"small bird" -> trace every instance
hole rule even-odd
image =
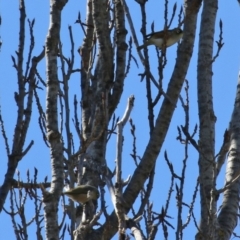
[[[171,30],[170,30],[155,32],[147,35],[147,38],[145,43],[137,48],[139,50],[143,49],[145,47],[150,45],[154,45],[158,47],[160,49],[162,49],[162,46],[165,45],[167,47],[171,46],[177,42],[181,39],[183,35],[183,31],[179,28],[175,28]]]
[[[74,201],[78,202],[79,203],[84,204],[92,199],[95,200],[97,200],[99,196],[99,192],[97,188],[93,186],[89,185],[80,185],[72,189],[68,190],[62,193],[67,196]]]

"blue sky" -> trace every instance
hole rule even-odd
[[[220,57],[215,62],[213,68],[213,89],[215,114],[217,118],[216,129],[216,153],[218,152],[222,143],[224,131],[228,126],[233,108],[238,74],[240,63],[240,27],[239,23],[240,9],[237,1],[226,1],[220,0],[216,23],[215,40],[218,40],[219,28],[219,19],[223,20],[223,30],[224,46],[220,53]],[[0,33],[3,43],[0,55],[0,73],[1,79],[0,86],[0,105],[10,146],[12,142],[13,131],[16,120],[16,106],[13,95],[17,88],[16,72],[12,65],[11,55],[15,56],[18,45],[18,38],[19,14],[17,1],[0,1],[0,13],[2,17],[2,24],[0,28]],[[177,141],[177,126],[184,124],[184,115],[180,103],[178,103],[167,137],[157,162],[155,182],[151,199],[154,204],[154,211],[159,212],[165,204],[170,182],[170,175],[163,156],[165,149],[177,173],[181,174],[182,161],[184,157],[184,148]],[[135,104],[131,117],[136,125],[137,145],[137,155],[142,156],[149,137],[149,131],[147,127],[147,105],[145,89],[145,82],[140,82],[139,73],[143,73],[144,69],[137,54],[134,46],[133,53],[139,64],[139,68],[132,62],[131,70],[125,82],[125,89],[120,103],[115,114],[121,117],[124,112],[128,97],[133,94],[135,98]],[[43,182],[45,175],[51,175],[49,151],[42,142],[42,137],[37,125],[38,114],[35,109],[27,138],[26,145],[33,139],[35,143],[28,155],[20,163],[18,169],[21,173],[21,179],[26,180],[26,172],[29,168],[32,178],[35,166],[39,171],[38,179]],[[63,44],[63,50],[66,56],[70,56],[69,49],[68,25],[72,26],[76,50],[81,44],[84,37],[79,25],[75,24],[79,10],[84,21],[85,17],[86,1],[71,0],[63,10],[61,36]],[[34,29],[35,41],[34,55],[38,55],[44,45],[48,27],[49,1],[34,1],[26,0],[27,18],[36,20]],[[186,79],[190,82],[190,118],[192,131],[198,120],[196,78],[198,43],[199,27],[198,27],[196,37],[194,52]],[[195,150],[190,146],[184,201],[190,203],[198,174],[198,157]],[[148,32],[151,32],[151,24],[154,20],[156,30],[162,30],[164,23],[164,1],[150,0],[146,4],[148,21],[147,26]],[[125,178],[133,173],[134,165],[130,155],[132,151],[132,138],[129,133],[130,127],[128,123],[124,130],[125,137],[123,155],[123,177]],[[143,41],[140,33],[141,23],[140,9],[135,1],[131,0],[128,4],[138,37],[139,43]],[[167,50],[168,64],[164,73],[164,84],[165,90],[171,76],[176,58],[176,44]],[[5,238],[14,239],[14,235],[10,218],[3,213],[0,216],[0,224],[5,230]],[[7,165],[7,160],[5,148],[2,137],[0,137],[0,150],[1,154],[0,169],[0,185],[3,180]],[[109,143],[106,158],[111,169],[114,167],[116,140],[114,136]],[[73,103],[73,95],[77,94],[79,101],[80,97],[79,75],[75,74],[70,80],[71,94],[71,100]],[[151,71],[157,78],[157,59],[154,47],[149,47]],[[173,197],[169,214],[173,219],[169,221],[174,225],[177,219],[175,198]],[[196,231],[192,223],[184,233],[184,239],[192,239]],[[45,79],[45,62],[41,61],[39,71]],[[29,30],[26,23],[26,45],[25,54],[27,54],[29,38]],[[218,182],[219,189],[224,183],[224,168]],[[75,68],[79,67],[80,58],[76,52]],[[33,239],[35,235],[35,230],[31,230],[28,238]],[[43,105],[45,102],[45,94],[43,91],[40,95]],[[169,14],[170,12],[175,1],[169,1]],[[170,239],[175,238],[175,232],[170,230]],[[194,213],[199,217],[199,207],[196,206]],[[28,209],[29,220],[33,217],[32,212]],[[182,1],[177,1],[179,11]],[[171,27],[177,25],[176,18]],[[160,105],[156,107],[155,116],[159,109]],[[109,212],[112,206],[108,200]],[[183,221],[185,221],[187,215],[185,211]],[[127,39],[131,36],[129,31]],[[137,210],[138,200],[135,205]],[[161,234],[158,239],[163,239]],[[199,205],[199,197],[196,204]],[[200,21],[199,13],[198,26]]]

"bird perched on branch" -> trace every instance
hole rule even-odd
[[[89,185],[80,185],[72,189],[68,190],[62,193],[67,196],[74,201],[78,202],[79,203],[84,204],[89,201],[92,200],[97,200],[99,196],[99,192],[97,188],[93,186]]]
[[[171,46],[177,42],[181,39],[183,35],[183,31],[179,28],[175,28],[171,30],[165,30],[157,32],[152,33],[147,35],[146,38],[147,36],[145,43],[137,48],[139,50],[140,50],[150,45],[154,45],[158,47],[160,50],[165,44],[165,47],[167,47]]]

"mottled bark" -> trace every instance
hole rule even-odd
[[[83,159],[85,166],[82,170],[80,162],[79,168],[81,179],[78,180],[83,184],[87,183],[98,187],[99,183],[99,168],[106,166],[105,157],[107,133],[107,129],[108,123],[119,102],[123,89],[123,84],[125,77],[125,71],[127,46],[125,39],[127,32],[125,28],[124,12],[120,1],[114,1],[114,11],[115,15],[114,22],[115,25],[113,29],[115,36],[114,42],[111,41],[111,30],[109,26],[110,18],[108,1],[89,0],[88,3],[86,36],[80,50],[80,54],[82,58],[81,64],[82,68],[81,77],[81,82],[82,98],[81,102],[82,114],[82,139]],[[94,233],[88,230],[82,223],[75,233],[75,239],[97,239]],[[87,214],[92,206],[88,205],[84,210],[85,218],[89,220],[93,219],[93,214]],[[98,45],[98,56],[94,59],[94,48]],[[114,52],[116,48],[116,70],[114,73]],[[92,75],[92,70],[94,62],[95,61],[96,66]],[[96,46],[96,39],[98,44]]]
[[[213,74],[212,69],[213,47],[215,24],[218,2],[217,0],[209,1],[203,1],[203,9],[201,23],[199,44],[198,63],[197,75],[198,85],[198,104],[200,128],[199,131],[199,166],[201,205],[201,217],[200,230],[204,237],[208,239],[214,239],[216,223],[216,199],[214,191],[215,189],[215,177],[216,173],[215,168],[215,123],[216,119],[213,108],[212,83],[212,76]]]
[[[156,124],[148,144],[138,167],[135,171],[130,182],[125,191],[123,196],[125,201],[125,208],[127,213],[132,206],[136,199],[144,183],[148,178],[149,174],[154,166],[168,130],[175,107],[186,75],[190,60],[192,55],[193,47],[195,36],[197,16],[201,3],[201,1],[194,1],[190,3],[186,9],[186,15],[184,29],[184,35],[183,40],[178,50],[178,54],[175,67],[171,78],[168,87],[166,94],[171,100],[171,103],[166,97],[164,100],[160,110],[157,117]],[[101,230],[104,233],[105,239],[110,239],[116,233],[117,229],[116,218],[115,213],[112,213],[111,217],[106,221]]]
[[[227,160],[226,175],[226,181],[225,185],[229,184],[229,186],[224,193],[223,200],[220,213],[218,219],[220,228],[217,233],[222,237],[217,239],[227,240],[230,239],[231,235],[237,224],[239,207],[239,186],[240,182],[239,178],[240,170],[240,120],[239,122],[240,116],[240,94],[239,90],[240,84],[240,76],[239,74],[236,96],[235,101],[234,108],[229,128],[230,134],[230,145],[229,152]]]
[[[67,2],[67,0],[57,1],[51,0],[50,11],[50,20],[48,33],[46,41],[46,49],[45,53],[46,57],[46,73],[47,85],[46,108],[46,118],[47,138],[50,146],[51,166],[52,170],[52,174],[51,187],[49,192],[42,189],[43,193],[44,211],[45,224],[46,232],[46,239],[59,239],[58,213],[58,209],[59,199],[61,195],[63,187],[63,180],[64,175],[63,164],[63,145],[61,139],[61,135],[58,129],[58,103],[59,83],[57,71],[58,71],[57,63],[58,51],[58,47],[60,38],[61,16],[61,12],[64,6]]]

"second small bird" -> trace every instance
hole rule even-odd
[[[162,48],[165,43],[166,47],[167,47],[171,46],[176,43],[181,39],[183,35],[183,31],[179,28],[175,28],[171,30],[170,30],[155,32],[148,35],[147,36],[146,42],[142,45],[138,47],[138,50],[140,50],[147,46],[151,45],[155,45],[156,46],[160,49],[162,49]]]
[[[79,203],[84,204],[92,199],[95,200],[97,200],[99,196],[99,192],[98,189],[93,186],[89,185],[80,185],[72,189],[66,191],[62,193],[67,196],[74,201],[78,202]]]

